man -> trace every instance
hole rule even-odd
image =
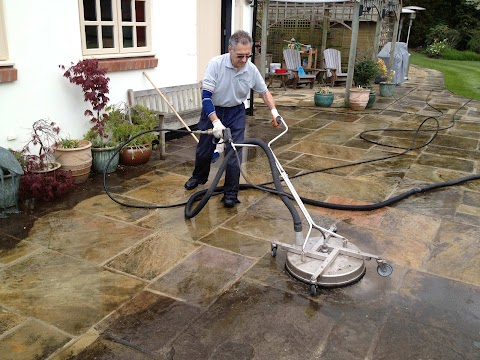
[[[274,100],[256,66],[250,61],[252,46],[252,39],[246,31],[236,31],[230,38],[229,42],[228,53],[210,59],[202,85],[202,111],[198,126],[198,130],[212,129],[213,137],[222,138],[225,127],[230,128],[233,142],[237,143],[243,141],[246,123],[245,107],[243,103],[252,89],[259,93],[265,103],[272,112],[272,126],[279,126],[275,119],[280,115],[276,109]],[[212,156],[216,146],[212,141],[212,135],[201,135],[196,150],[196,157],[195,168],[191,177],[185,184],[186,190],[192,190],[200,184],[205,184],[208,179]],[[224,196],[222,200],[226,208],[233,208],[238,201],[237,197],[239,188],[240,168],[236,156],[233,156],[227,165],[224,186]],[[230,145],[226,146],[225,154],[232,150]],[[241,152],[239,154],[241,160]]]

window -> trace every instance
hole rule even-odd
[[[150,0],[79,0],[81,29],[82,33],[82,49],[83,55],[120,54],[125,54],[147,52],[151,50],[150,26]]]
[[[8,54],[7,39],[6,35],[5,26],[4,15],[3,0],[0,0],[0,61],[8,60]]]

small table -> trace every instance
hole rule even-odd
[[[286,81],[288,75],[288,71],[287,73],[280,73],[270,72],[269,75],[269,83],[267,86],[267,88],[271,86],[272,86],[273,89],[273,81],[275,77],[281,81],[281,86],[280,84],[279,88],[284,88],[284,90],[287,90],[285,81]]]
[[[316,69],[320,72],[317,73],[316,80],[317,84],[320,84],[320,81],[324,86],[325,84],[325,77],[327,70],[328,69]]]

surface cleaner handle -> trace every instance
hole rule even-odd
[[[230,128],[225,128],[223,131],[223,138],[224,142],[232,142],[232,137]]]

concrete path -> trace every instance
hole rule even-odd
[[[293,243],[293,223],[289,212],[277,196],[251,189],[239,192],[240,205],[226,210],[215,195],[194,219],[185,219],[183,206],[158,209],[141,209],[117,205],[104,192],[99,174],[66,197],[52,204],[41,204],[0,220],[0,359],[406,359],[480,359],[480,180],[476,180],[419,194],[375,211],[342,211],[307,205],[313,220],[326,228],[336,223],[339,232],[363,251],[381,256],[394,265],[392,277],[378,277],[374,260],[366,262],[366,274],[361,280],[344,288],[319,289],[317,296],[310,296],[309,286],[296,280],[285,271],[286,252],[280,249],[275,259],[271,255],[271,241]],[[361,112],[343,108],[343,87],[335,88],[336,100],[332,108],[315,108],[312,89],[272,89],[279,108],[291,129],[273,148],[301,197],[332,203],[353,205],[377,203],[417,187],[480,174],[480,102],[457,97],[444,89],[442,74],[413,67],[411,79],[396,88],[394,98],[378,97],[374,107]],[[193,194],[182,187],[193,170],[195,142],[188,136],[168,142],[166,161],[155,158],[140,168],[121,167],[107,178],[112,195],[129,204],[170,205],[184,202]],[[244,153],[243,170],[249,182],[256,184],[272,181],[265,156],[256,148]],[[280,132],[269,125],[269,113],[260,100],[248,122],[247,137],[270,140]],[[219,166],[218,162],[212,167],[212,180]],[[330,168],[297,177],[304,172]],[[210,182],[198,189],[208,189]]]

